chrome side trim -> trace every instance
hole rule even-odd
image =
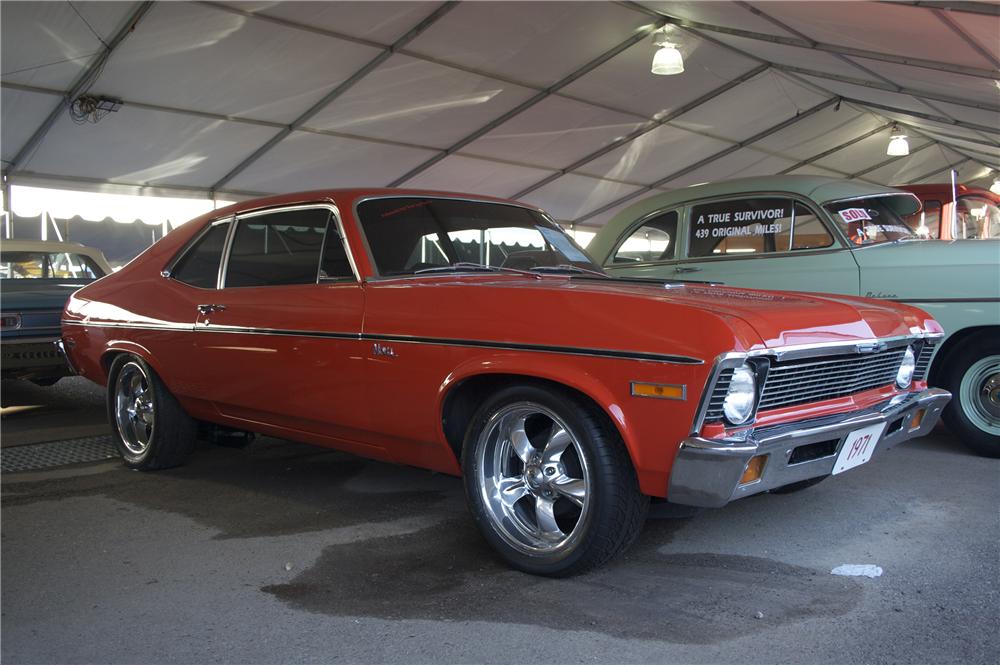
[[[473,348],[483,348],[559,354],[656,362],[671,364],[698,365],[704,364],[704,360],[686,356],[619,350],[533,344],[523,344],[499,341],[424,337],[367,333],[355,333],[328,331],[291,330],[234,326],[215,324],[202,325],[162,324],[137,324],[105,322],[62,321],[64,325],[91,327],[121,328],[145,330],[232,334],[243,334],[341,339],[372,342],[390,342]]]

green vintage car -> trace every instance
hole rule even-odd
[[[592,240],[587,251],[613,275],[702,280],[752,288],[848,294],[910,303],[927,311],[944,327],[947,336],[931,360],[929,383],[951,390],[954,398],[943,414],[947,423],[969,447],[984,455],[1000,458],[1000,240],[925,241],[914,236],[901,218],[919,210],[920,202],[913,194],[864,182],[813,176],[774,176],[742,179],[689,187],[645,199],[617,214]]]

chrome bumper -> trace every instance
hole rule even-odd
[[[845,439],[852,431],[881,423],[888,424],[875,448],[875,456],[899,443],[929,433],[940,419],[941,412],[951,398],[949,391],[933,388],[921,392],[901,395],[865,410],[747,431],[740,439],[713,440],[693,436],[683,441],[674,462],[669,483],[668,500],[673,503],[706,507],[720,507],[733,500],[784,486],[793,483],[830,474]],[[740,481],[752,457],[768,455],[762,475],[759,480],[740,486]],[[915,427],[914,417],[923,409],[923,416]]]
[[[4,339],[0,345],[0,364],[4,378],[13,377],[56,376],[65,375],[63,359],[54,344],[56,340],[51,337],[15,337]]]

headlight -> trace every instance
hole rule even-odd
[[[909,346],[906,350],[900,367],[897,373],[896,382],[897,386],[904,389],[909,387],[913,378],[916,362],[913,347]]]
[[[729,386],[728,391],[723,403],[723,412],[727,421],[734,425],[741,425],[749,419],[754,409],[756,397],[756,380],[753,368],[745,364],[734,370]]]

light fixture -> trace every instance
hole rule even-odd
[[[886,154],[890,156],[904,156],[909,155],[909,147],[906,133],[901,130],[898,126],[894,124],[891,132],[890,139],[887,149]]]
[[[653,58],[651,72],[656,75],[673,75],[683,73],[684,69],[683,60],[682,56],[676,45],[669,40],[671,39],[664,28],[653,33],[653,42],[658,48]]]
[[[995,194],[1000,195],[1000,176],[997,176],[994,180],[989,190]]]

